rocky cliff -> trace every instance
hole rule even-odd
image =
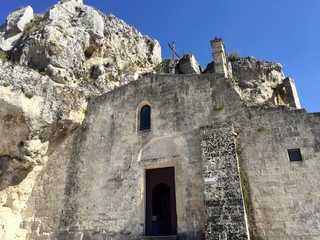
[[[21,212],[24,208],[33,187],[37,175],[46,163],[48,156],[55,148],[59,144],[81,124],[85,115],[88,99],[136,79],[142,74],[152,71],[155,66],[161,62],[161,48],[157,41],[145,36],[129,25],[112,15],[106,16],[93,8],[85,5],[81,0],[64,1],[56,4],[44,14],[34,14],[31,6],[18,10],[7,17],[7,22],[0,27],[0,118],[2,122],[0,129],[0,239],[26,239],[26,232],[20,228],[22,223]]]
[[[21,9],[9,15],[5,24],[0,29],[0,48],[7,52],[11,60],[22,65],[27,66],[49,76],[53,81],[70,86],[76,85],[83,87],[80,89],[102,92],[107,91],[115,87],[136,79],[142,74],[151,70],[155,66],[161,62],[161,48],[157,41],[145,36],[129,25],[112,15],[107,16],[89,6],[84,5],[81,0],[74,0],[70,1],[61,1],[48,10],[44,15],[34,15],[31,6]]]
[[[246,57],[244,58],[240,58],[234,61],[231,61],[232,69],[232,73],[236,80],[240,90],[240,94],[244,100],[250,103],[262,103],[269,100],[274,102],[274,98],[275,90],[278,86],[282,84],[285,78],[282,70],[282,66],[278,63],[264,61],[258,60],[252,57]]]

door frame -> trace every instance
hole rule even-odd
[[[145,216],[145,236],[152,236],[152,210],[153,212],[152,205],[153,205],[152,200],[153,200],[152,195],[152,189],[159,184],[163,183],[169,186],[170,188],[171,212],[171,231],[170,235],[177,235],[177,214],[176,195],[175,166],[168,166],[166,167],[151,168],[145,169],[145,208],[144,212]]]

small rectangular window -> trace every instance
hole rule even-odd
[[[302,161],[302,157],[301,154],[300,149],[288,149],[288,154],[290,162],[291,161]]]

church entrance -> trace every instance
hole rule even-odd
[[[175,185],[174,167],[166,167],[168,168],[163,168],[146,170],[146,236],[157,236],[176,235],[177,222],[176,213]]]

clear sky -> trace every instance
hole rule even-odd
[[[242,57],[253,56],[257,59],[278,62],[282,64],[284,73],[295,80],[302,107],[311,112],[320,112],[320,0],[200,0],[106,0],[84,0],[85,4],[93,6],[106,14],[112,13],[138,29],[142,33],[158,40],[162,47],[162,55],[163,59],[171,56],[170,50],[166,45],[174,40],[177,52],[181,55],[187,52],[192,53],[203,67],[212,61],[210,40],[217,36],[223,38],[227,52],[238,51]],[[4,22],[7,15],[18,7],[31,5],[36,13],[41,13],[59,1],[57,0],[0,0],[0,21]]]

